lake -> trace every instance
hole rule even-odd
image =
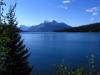
[[[54,73],[56,66],[56,65],[64,63],[62,64],[64,64],[70,67],[76,67],[81,65],[86,66],[84,65],[88,64],[88,56],[92,54],[95,54],[96,58],[96,64],[99,65],[100,61],[99,56],[100,58],[100,33],[98,32],[94,33],[96,32],[84,32],[86,33],[76,32],[77,33],[71,32],[67,33],[67,32],[62,33],[58,32],[25,32],[21,33],[22,39],[24,39],[24,43],[29,50],[30,53],[31,51],[31,56],[29,58],[30,64],[34,66],[34,69],[32,73],[37,73],[37,75],[54,75],[53,71]]]

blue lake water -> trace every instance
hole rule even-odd
[[[70,32],[70,33],[48,32],[24,32],[22,33],[21,34],[23,40],[24,38],[24,43],[29,50],[30,53],[31,51],[31,56],[29,58],[30,64],[34,66],[36,71],[40,71],[40,75],[46,75],[46,73],[50,73],[48,75],[53,72],[53,69],[54,71],[56,65],[59,64],[63,63],[64,64],[71,67],[82,65],[88,64],[88,59],[87,55],[88,56],[91,54],[95,54],[96,58],[96,64],[99,65],[100,61],[99,56],[100,58],[100,35],[99,31],[98,33],[86,32],[88,33],[74,33]]]

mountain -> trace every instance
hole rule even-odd
[[[20,25],[19,29],[22,31],[29,31],[29,29],[30,27],[24,25]]]
[[[63,29],[55,31],[57,32],[96,32],[100,31],[100,23],[94,23],[93,24],[83,25],[78,27],[74,27],[67,29]]]
[[[60,30],[70,28],[72,27],[62,22],[58,23],[57,21],[53,20],[52,22],[46,21],[45,21],[42,23],[38,25],[29,27],[29,28],[25,26],[20,27],[21,30],[26,31],[39,32],[51,32],[56,30]]]

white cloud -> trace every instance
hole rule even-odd
[[[71,2],[70,0],[65,0],[61,3],[66,4],[72,3]]]
[[[70,4],[71,2],[71,0],[63,0],[62,3],[62,5],[57,7],[67,10],[68,9],[68,5],[64,5],[66,4]]]
[[[90,21],[94,21],[95,19],[96,18],[92,17],[91,16]]]
[[[93,12],[100,11],[100,7],[92,7],[92,8],[85,10],[88,12]]]
[[[89,13],[93,13],[91,14],[95,16],[98,15],[99,15],[100,9],[100,7],[94,7],[84,10]]]
[[[60,8],[62,8],[66,10],[69,8],[66,6],[60,6]]]
[[[85,10],[86,12],[91,14],[91,16],[90,21],[94,21],[97,16],[100,15],[100,7],[93,7]]]
[[[61,3],[66,4],[72,3],[71,2],[71,0],[65,0]]]
[[[92,15],[96,16],[99,15],[97,12],[93,12]]]

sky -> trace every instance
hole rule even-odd
[[[4,0],[7,5],[8,8],[10,4],[15,4],[13,3],[17,2],[16,13],[17,20],[20,26],[21,25],[26,25],[28,26],[37,25],[45,21],[50,21],[55,20],[59,22],[64,22],[69,25],[74,26],[84,25],[87,24],[91,23],[100,22],[100,0]]]

